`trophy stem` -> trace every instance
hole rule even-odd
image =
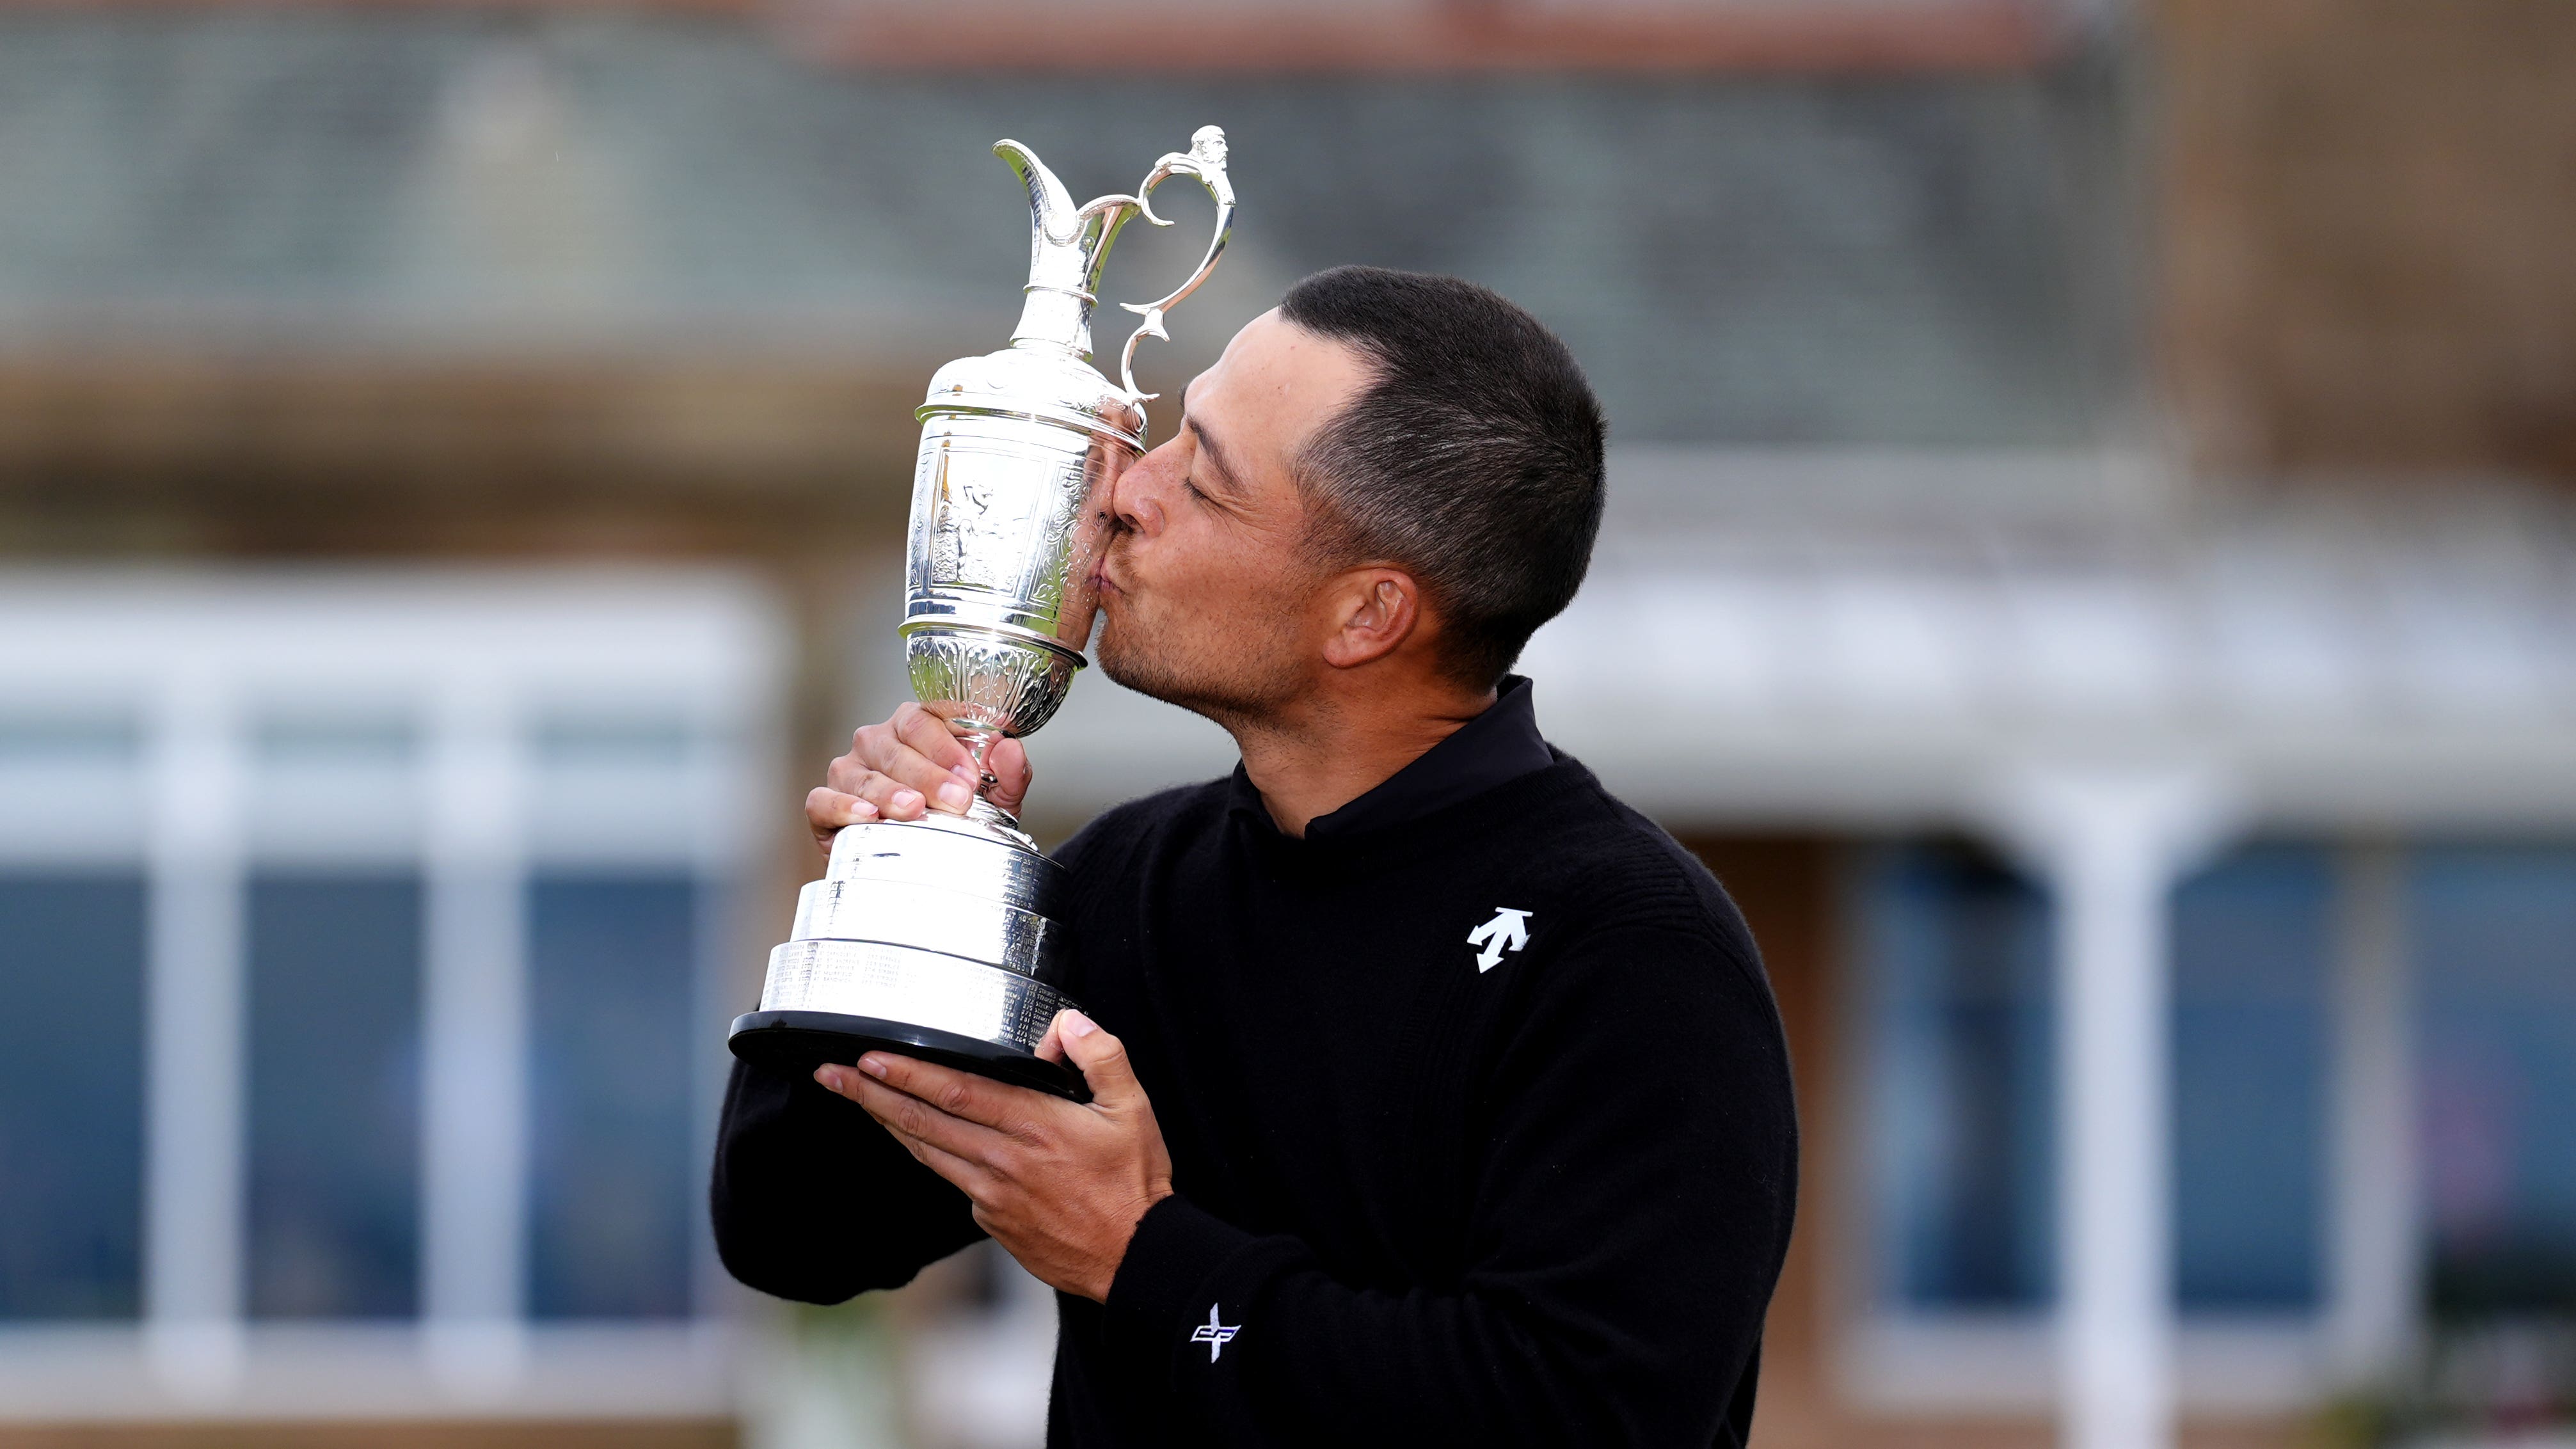
[[[987,728],[968,727],[952,722],[952,729],[968,751],[979,778],[978,795],[998,781],[987,766],[987,757],[990,750],[1002,736],[1000,731]]]
[[[987,727],[977,727],[951,720],[951,728],[966,747],[977,772],[979,781],[975,796],[966,813],[968,818],[989,825],[997,825],[1016,832],[1019,827],[1016,817],[990,800],[986,792],[999,781],[986,764],[989,751],[1004,736],[1003,731]]]

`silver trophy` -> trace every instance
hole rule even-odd
[[[1163,316],[1208,278],[1226,246],[1235,210],[1221,129],[1199,129],[1187,152],[1163,155],[1134,194],[1105,196],[1080,205],[1028,148],[1006,138],[993,148],[1025,182],[1032,214],[1031,266],[1023,313],[1007,349],[941,367],[916,418],[923,424],[912,493],[903,642],[913,692],[957,734],[980,767],[995,741],[1036,731],[1053,715],[1082,666],[1097,604],[1096,564],[1107,533],[1107,492],[1145,447],[1146,419],[1131,364],[1143,337],[1168,338]],[[868,1049],[892,1049],[1073,1097],[1084,1095],[1079,1075],[1033,1054],[1055,1012],[1071,1003],[1053,986],[1065,946],[1062,873],[1006,813],[979,794],[967,814],[848,826],[836,837],[825,876],[802,889],[791,940],[772,951],[759,1010],[735,1019],[729,1040],[737,1056],[803,1073],[825,1062],[850,1063]],[[1115,386],[1089,362],[1095,289],[1111,244],[1130,217],[1169,226],[1149,205],[1153,189],[1174,175],[1195,177],[1216,200],[1215,235],[1197,269],[1179,289],[1150,304],[1124,304],[1144,319],[1126,342]]]

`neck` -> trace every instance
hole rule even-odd
[[[1310,822],[1343,806],[1381,784],[1496,702],[1494,689],[1471,694],[1449,685],[1426,683],[1414,689],[1374,690],[1364,686],[1325,691],[1282,716],[1228,725],[1241,752],[1246,773],[1283,834],[1302,838]]]

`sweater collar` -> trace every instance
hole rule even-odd
[[[1483,793],[1506,782],[1551,766],[1555,759],[1538,729],[1529,679],[1511,674],[1501,682],[1495,703],[1370,790],[1307,824],[1307,841],[1332,842],[1411,821]],[[1276,826],[1240,763],[1232,775],[1232,810],[1275,833]]]

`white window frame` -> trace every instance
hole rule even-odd
[[[2177,1406],[2189,1414],[2256,1417],[2304,1412],[2341,1386],[2365,1382],[2402,1359],[2414,1330],[2420,1247],[2411,1155],[2413,1102],[2400,852],[2383,842],[2359,838],[2337,847],[2336,926],[2328,994],[2330,1044],[2325,1113],[2327,1184],[2320,1196],[2321,1302],[2315,1314],[2189,1314],[2177,1320],[2172,1365]],[[1912,1311],[1879,1299],[1868,1140],[1860,1117],[1869,1099],[1865,992],[1843,991],[1842,1150],[1835,1168],[1850,1186],[1822,1226],[1836,1241],[1825,1289],[1840,1324],[1830,1354],[1838,1394],[1869,1412],[1936,1417],[2047,1416],[2061,1408],[2059,1339],[2053,1311]],[[1861,904],[1856,851],[1842,863],[1843,920]],[[1861,980],[1860,942],[1847,938],[1837,964],[1846,983]]]
[[[0,1422],[177,1418],[656,1417],[731,1413],[737,1346],[711,1244],[699,1233],[689,1321],[530,1323],[525,1308],[527,1125],[524,884],[542,868],[660,864],[727,887],[703,915],[694,1016],[706,1039],[691,1060],[697,1161],[706,1160],[727,1062],[720,1031],[749,973],[734,957],[752,934],[732,899],[759,874],[791,633],[776,602],[745,577],[707,569],[550,569],[337,572],[276,569],[180,574],[96,569],[0,572],[0,729],[20,718],[131,719],[141,754],[121,788],[83,795],[58,781],[1,771],[0,863],[139,867],[147,894],[142,1319],[132,1324],[12,1324],[0,1329]],[[424,888],[419,1317],[407,1323],[254,1322],[245,1317],[245,892],[254,865],[316,859],[385,861],[417,868]],[[374,811],[277,819],[252,790],[257,723],[272,712],[347,707],[400,718],[413,741],[411,783]],[[666,777],[644,782],[542,766],[533,734],[544,721],[564,717],[678,720],[686,753]]]

